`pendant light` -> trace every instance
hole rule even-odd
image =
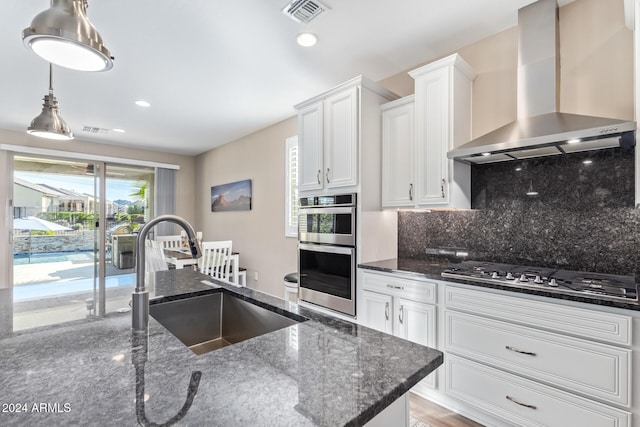
[[[42,111],[37,117],[33,119],[27,131],[29,134],[43,138],[61,140],[72,140],[74,136],[66,122],[61,118],[59,114],[57,101],[53,93],[52,80],[52,65],[49,63],[49,94],[44,96],[44,101]]]
[[[23,30],[22,36],[24,44],[47,61],[63,67],[84,71],[104,71],[113,68],[113,58],[108,50],[103,44],[102,38],[86,16],[87,0],[51,0],[51,7],[35,16],[29,27]]]

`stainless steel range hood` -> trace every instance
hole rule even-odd
[[[539,0],[519,10],[518,17],[519,44],[518,65],[518,119],[506,125],[452,150],[447,153],[448,158],[471,163],[488,163],[623,146],[634,147],[636,122],[630,121],[557,112],[558,101],[557,94],[559,60],[557,56],[558,36],[558,14],[556,0]]]

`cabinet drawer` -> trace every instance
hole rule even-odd
[[[445,393],[519,426],[535,426],[560,427],[573,426],[596,427],[631,427],[631,414],[627,412],[561,391],[464,359],[448,354],[445,360],[446,368]]]
[[[543,328],[558,332],[627,346],[631,346],[631,317],[593,310],[567,306],[519,297],[506,296],[491,292],[479,291],[446,286],[443,292],[445,307],[456,309],[500,319],[524,324],[528,326]]]
[[[412,300],[418,302],[436,304],[436,289],[437,285],[433,282],[401,278],[395,275],[380,273],[371,273],[362,271],[362,279],[363,289],[379,292]]]
[[[630,406],[630,397],[631,351],[605,344],[597,343],[480,317],[447,310],[445,314],[445,351],[460,355],[564,388],[570,391],[580,393],[621,405]]]

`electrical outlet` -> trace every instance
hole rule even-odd
[[[254,272],[254,280],[257,281],[258,281],[259,275],[258,277],[258,272],[256,272],[258,271]]]

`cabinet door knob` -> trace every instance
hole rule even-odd
[[[513,352],[525,355],[533,356],[537,356],[538,355],[534,352],[525,351],[509,346],[505,346],[506,349]]]
[[[401,304],[399,311],[399,320],[400,324],[403,324],[404,316],[404,308]]]
[[[537,406],[520,402],[512,397],[508,395],[506,395],[505,398],[510,401],[518,405],[535,410],[537,409]]]
[[[386,302],[385,305],[385,318],[388,322],[389,318],[389,302]]]
[[[320,184],[321,184],[321,178],[320,180],[321,170],[318,170],[317,173],[317,183]]]
[[[326,182],[329,183],[330,183],[329,175],[330,169],[331,168],[327,168],[325,176],[326,178]]]
[[[412,201],[413,201],[413,185],[414,184],[410,183],[409,188],[409,200]]]
[[[445,195],[445,186],[446,182],[445,179],[442,179],[441,182],[441,197],[443,198],[447,197]]]

